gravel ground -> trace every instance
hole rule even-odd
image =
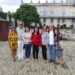
[[[6,42],[0,42],[0,75],[75,75],[75,42],[73,41],[62,41],[61,44],[64,49],[64,56],[63,54],[66,65],[66,67],[64,68],[59,65],[53,64],[54,63],[44,62],[41,55],[41,49],[40,47],[39,59],[36,63],[32,58],[32,53],[31,56],[30,62],[26,62],[24,58],[24,60],[19,62],[17,59],[15,63],[12,61],[12,59],[9,47],[8,48],[8,43]],[[49,55],[49,52],[48,53]]]

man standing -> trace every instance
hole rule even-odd
[[[50,57],[50,62],[55,62],[55,57],[56,59],[55,53],[54,40],[54,29],[52,25],[50,25],[49,28],[49,45]]]
[[[23,22],[22,21],[18,21],[18,27],[16,29],[18,36],[18,58],[19,62],[21,60],[23,60],[23,45],[22,34],[24,33],[25,29],[23,25]]]

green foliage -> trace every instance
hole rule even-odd
[[[9,22],[11,22],[12,14],[9,12],[7,13],[9,18]]]
[[[4,19],[6,19],[7,13],[1,12],[0,13],[0,17]]]
[[[31,5],[30,5],[24,4],[26,5],[21,5],[19,9],[18,8],[16,12],[13,16],[16,18],[14,19],[22,20],[26,26],[29,26],[33,21],[36,25],[37,23],[42,24],[40,22],[39,13],[38,15],[37,10],[35,6]]]

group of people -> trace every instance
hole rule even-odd
[[[63,49],[61,48],[60,41],[62,40],[62,36],[58,29],[53,27],[54,26],[50,25],[48,26],[48,30],[46,26],[43,26],[42,28],[42,32],[39,32],[39,28],[36,26],[35,25],[34,30],[31,34],[30,28],[29,27],[25,27],[24,29],[23,23],[22,21],[18,21],[18,27],[16,28],[12,26],[10,29],[8,37],[8,40],[9,46],[11,50],[13,60],[15,61],[16,55],[17,54],[19,62],[20,61],[24,59],[24,53],[25,55],[26,61],[30,61],[31,51],[31,47],[33,48],[32,51],[34,61],[38,61],[39,49],[40,46],[42,50],[42,54],[44,61],[47,61],[48,58],[47,55],[48,57],[47,52],[48,48],[49,50],[49,62],[56,62],[56,58],[58,59],[57,63],[60,64],[64,64],[63,53]],[[25,54],[24,52],[25,49]]]

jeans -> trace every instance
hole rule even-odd
[[[30,58],[31,50],[31,44],[24,44],[24,47],[23,47],[25,50],[25,54],[26,58]]]
[[[56,53],[55,46],[53,45],[49,45],[49,49],[50,55],[50,60],[55,61],[56,57]]]

